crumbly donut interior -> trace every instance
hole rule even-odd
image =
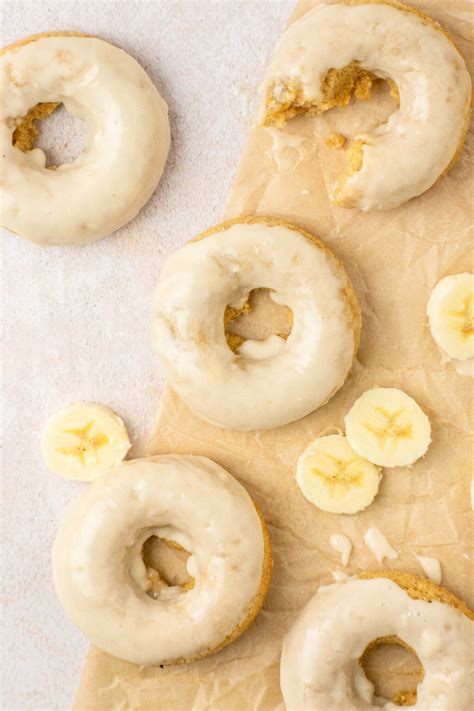
[[[255,322],[260,321],[270,312],[268,321],[271,333],[276,333],[280,338],[287,339],[291,332],[293,320],[293,314],[289,307],[279,305],[272,301],[267,288],[252,290],[242,307],[238,308],[227,306],[224,313],[224,332],[228,346],[238,356],[237,350],[245,340],[255,338],[255,334],[246,317],[252,314],[249,320],[255,318]],[[274,324],[276,327],[275,331],[270,326]],[[269,336],[258,336],[264,338]]]
[[[152,536],[143,543],[142,558],[146,568],[148,580],[147,594],[154,599],[158,598],[161,590],[174,586],[179,586],[185,592],[193,588],[195,584],[195,580],[188,573],[186,569],[186,563],[190,553],[174,541]]]
[[[372,87],[375,81],[382,81],[373,74],[361,67],[356,60],[346,66],[338,69],[331,68],[324,77],[322,84],[322,99],[318,101],[306,97],[302,87],[298,82],[277,80],[270,85],[267,92],[263,125],[268,126],[274,125],[283,126],[291,119],[300,114],[318,116],[335,107],[343,107],[348,105],[353,97],[362,100],[370,100],[372,96]],[[364,142],[356,139],[348,149],[346,171],[338,180],[335,191],[336,196],[349,177],[360,169],[362,165]],[[399,93],[396,84],[391,80],[387,80],[390,87],[390,94],[399,102]]]
[[[25,116],[21,119],[21,123],[17,126],[12,136],[12,142],[15,147],[24,152],[34,149],[38,136],[38,131],[37,122],[50,116],[61,104],[60,102],[45,102],[39,103],[32,107]]]
[[[367,100],[371,98],[371,89],[375,76],[361,67],[355,60],[348,65],[339,69],[331,68],[324,77],[322,84],[322,99],[318,101],[306,97],[300,83],[293,81],[275,81],[269,87],[266,99],[266,110],[263,122],[266,126],[273,125],[282,126],[295,116],[303,113],[315,116],[335,107],[340,107],[348,105],[353,95],[357,98]]]
[[[235,308],[230,306],[226,306],[224,314],[224,330],[227,343],[230,349],[237,354],[237,349],[245,340],[242,336],[232,332],[231,327],[232,323],[238,318],[244,314],[248,314],[251,308],[250,301],[250,294],[249,297],[241,308]]]
[[[339,149],[345,144],[346,140],[345,136],[339,133],[333,133],[326,138],[324,142],[327,147],[334,149]]]

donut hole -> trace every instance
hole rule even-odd
[[[31,108],[18,125],[12,135],[12,144],[24,153],[37,148],[42,150],[46,157],[45,167],[52,169],[61,165],[75,161],[83,151],[87,126],[85,121],[74,116],[66,110],[62,103],[49,102],[38,104]]]
[[[367,678],[374,686],[374,695],[386,701],[390,701],[400,706],[411,706],[416,703],[417,695],[417,687],[424,677],[424,669],[415,651],[400,639],[395,637],[377,639],[369,644],[359,661]]]
[[[264,125],[282,125],[295,116],[303,113],[311,115],[318,115],[335,107],[342,107],[350,103],[352,96],[359,99],[366,100],[371,98],[371,89],[375,76],[363,68],[355,60],[346,67],[329,69],[322,81],[322,97],[319,101],[312,99],[305,95],[304,88],[296,81],[286,81],[278,80],[269,86],[266,99],[266,113],[264,119]]]
[[[176,542],[152,535],[144,543],[142,549],[142,559],[147,572],[148,584],[147,594],[154,599],[158,599],[163,591],[172,587],[180,587],[184,591],[193,588],[194,580],[189,574],[186,566],[190,553]]]
[[[325,157],[328,163],[331,176],[336,177],[335,196],[341,191],[348,178],[362,167],[364,142],[360,140],[352,140],[356,134],[371,132],[377,127],[387,122],[388,118],[397,110],[400,98],[398,88],[391,78],[381,78],[361,67],[355,60],[345,67],[337,69],[333,68],[328,71],[322,82],[323,96],[319,101],[308,98],[299,84],[279,81],[269,86],[266,99],[266,112],[262,123],[267,126],[283,126],[295,116],[321,117],[325,112],[331,110],[331,129],[324,119],[316,120],[315,128],[322,138],[326,138],[326,146],[331,149],[344,147],[348,150],[340,151],[330,150]],[[334,135],[345,139],[334,141]]]
[[[275,334],[286,341],[292,331],[293,313],[289,307],[277,303],[271,298],[272,291],[267,288],[258,288],[250,292],[243,306],[236,308],[228,305],[225,310],[224,317],[224,330],[228,346],[234,353],[239,354],[238,349],[246,340],[263,341]]]

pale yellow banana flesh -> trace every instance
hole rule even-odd
[[[42,450],[45,461],[51,470],[62,477],[85,481],[91,481],[101,474],[118,465],[123,459],[131,446],[127,431],[123,422],[113,411],[104,406],[92,403],[78,403],[54,414],[47,420],[42,439]]]
[[[357,454],[380,466],[391,467],[411,465],[426,452],[431,440],[431,431],[430,422],[415,400],[401,390],[394,388],[374,388],[365,392],[354,404],[345,418],[346,435],[351,446]]]
[[[299,458],[297,465],[296,480],[304,496],[317,507],[327,512],[353,514],[366,508],[373,500],[378,490],[381,477],[381,469],[357,455],[352,449],[344,435],[336,434],[319,437],[313,441]]]
[[[474,275],[469,273],[462,273],[444,277],[435,287],[432,292],[427,307],[427,311],[431,333],[438,346],[453,359],[464,360],[474,358]]]

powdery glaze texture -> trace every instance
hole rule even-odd
[[[343,150],[335,151],[322,144],[332,132],[350,137],[377,125],[395,106],[393,98],[377,90],[372,102],[357,102],[319,118],[298,117],[278,132],[279,139],[290,138],[275,151],[272,133],[263,128],[252,129],[226,209],[226,218],[257,214],[281,217],[319,235],[344,263],[361,306],[363,323],[358,360],[348,380],[331,401],[310,416],[272,432],[246,433],[225,432],[198,420],[178,398],[165,388],[150,451],[203,454],[217,461],[241,481],[262,510],[272,537],[274,564],[272,583],[262,612],[247,633],[216,656],[187,667],[160,669],[132,667],[92,650],[86,664],[76,706],[98,710],[121,704],[139,709],[178,710],[283,711],[279,683],[279,662],[282,638],[321,583],[332,582],[331,572],[339,567],[339,555],[329,547],[329,536],[336,530],[346,534],[355,544],[347,571],[353,573],[374,568],[374,558],[363,543],[363,532],[376,524],[400,554],[398,560],[383,563],[385,568],[420,572],[412,551],[441,559],[444,586],[472,606],[471,515],[469,498],[471,441],[470,424],[471,398],[464,381],[449,364],[444,364],[427,326],[426,304],[434,284],[444,275],[470,269],[472,171],[472,132],[468,136],[468,146],[448,176],[421,197],[387,213],[364,213],[330,206],[328,192],[344,161]],[[401,468],[385,473],[377,499],[368,509],[352,517],[322,513],[303,498],[294,480],[295,462],[308,443],[329,426],[343,428],[343,417],[360,394],[374,386],[399,387],[417,400],[433,424],[433,441],[426,456],[411,468]],[[466,2],[442,0],[414,4],[432,15],[449,31],[471,69],[469,6]],[[297,6],[297,16],[313,4],[305,2]],[[388,694],[392,689],[384,678]]]

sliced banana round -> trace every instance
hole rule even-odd
[[[321,436],[311,443],[298,459],[296,473],[296,480],[305,498],[319,508],[327,512],[353,514],[365,509],[373,500],[378,491],[381,475],[380,469],[372,463],[361,457],[352,449],[346,437],[339,434]]]
[[[48,467],[57,474],[66,478],[84,481],[90,481],[119,464],[124,458],[131,446],[128,434],[122,419],[106,406],[90,403],[79,403],[57,412],[47,420],[42,439],[42,452]]]
[[[415,400],[401,390],[394,388],[374,388],[365,392],[354,404],[345,418],[346,434],[349,443],[357,454],[380,466],[387,467],[405,466],[411,464],[424,455],[431,441],[431,429],[429,420]]]
[[[463,360],[474,358],[474,274],[468,273],[461,273],[445,277],[436,285],[431,294],[427,307],[427,312],[431,334],[438,346],[454,359]]]

